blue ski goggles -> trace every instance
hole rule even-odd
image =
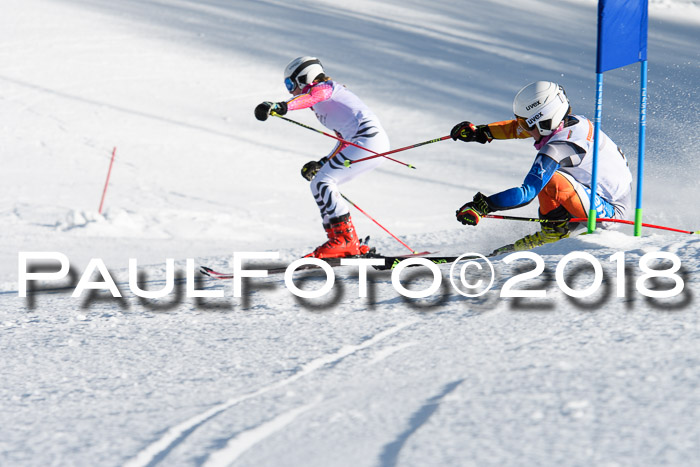
[[[288,92],[292,93],[297,86],[297,85],[290,77],[286,77],[288,78],[285,78],[284,83]]]
[[[321,65],[320,61],[316,59],[311,59],[313,60],[308,60],[297,67],[291,75],[284,80],[286,88],[290,93],[294,91],[299,85],[303,87],[303,83],[299,83],[298,78],[302,72],[312,65],[316,64]],[[305,76],[303,80],[307,84],[311,84],[309,81],[309,77]]]

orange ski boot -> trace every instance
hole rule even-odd
[[[309,256],[320,258],[339,258],[363,255],[369,253],[369,247],[360,243],[349,213],[344,215],[330,220],[330,226],[326,231],[328,235],[328,241],[314,250]]]

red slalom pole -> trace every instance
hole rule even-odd
[[[331,134],[299,122],[280,115],[272,111],[270,115],[275,116],[284,120],[295,124],[302,127],[316,132],[326,136],[334,139],[345,144],[351,145],[353,146],[375,154],[377,157],[382,156],[392,161],[413,169],[416,169],[416,167],[410,164],[391,158],[359,145],[343,139]]]
[[[390,235],[402,245],[408,249],[414,254],[417,254],[417,251],[413,249],[388,230],[372,217],[353,202],[343,194],[340,195],[353,206],[366,216],[386,232]]]
[[[345,160],[345,166],[349,166],[356,163],[372,159],[379,157],[386,157],[386,155],[395,153],[425,145],[441,141],[448,139],[452,139],[450,135],[426,141],[386,152],[363,158],[355,160]]]
[[[107,176],[102,195],[99,208],[98,213],[101,214],[106,193],[110,177],[113,164],[115,157],[116,151],[116,147],[114,147],[112,154],[110,163]]]

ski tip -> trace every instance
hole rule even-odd
[[[412,169],[417,169],[416,167],[410,164],[407,166]]]
[[[424,251],[420,252],[414,252],[413,255],[418,255],[422,256],[425,255],[429,255],[439,253],[437,252],[427,251]]]
[[[351,162],[349,159],[344,161],[344,166],[346,167],[350,167],[351,163]]]

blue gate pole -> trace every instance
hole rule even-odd
[[[645,145],[646,122],[647,106],[647,60],[641,61],[640,96],[639,134],[638,153],[637,187],[635,217],[634,236],[641,236],[642,212],[643,176]]]
[[[603,75],[603,74],[604,73],[596,73],[596,98],[594,122],[594,146],[592,166],[592,173],[590,203],[588,218],[588,233],[595,232],[597,213],[595,206],[595,200],[597,188],[598,155],[599,151],[599,139],[602,110]]]

